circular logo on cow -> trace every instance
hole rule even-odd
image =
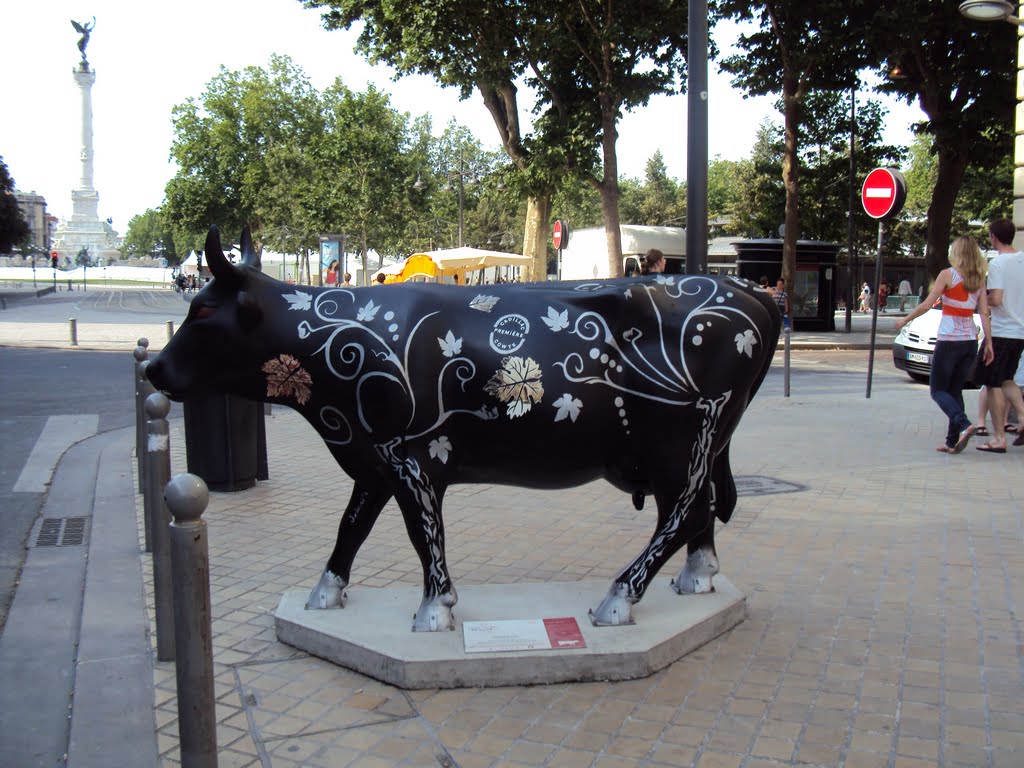
[[[525,341],[526,336],[529,332],[529,321],[523,316],[516,314],[510,314],[502,317],[497,320],[490,335],[490,345],[497,352],[501,354],[511,354],[520,349]]]

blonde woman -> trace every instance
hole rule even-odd
[[[948,429],[944,444],[937,447],[938,452],[956,454],[962,452],[976,429],[965,413],[962,389],[977,355],[977,331],[973,317],[976,311],[980,314],[985,336],[982,358],[987,364],[993,357],[989,313],[985,285],[987,262],[973,238],[964,236],[957,239],[952,246],[949,259],[952,266],[940,272],[930,293],[921,304],[896,323],[897,330],[930,309],[938,299],[942,297],[942,314],[931,366],[930,393],[932,398],[948,418]]]

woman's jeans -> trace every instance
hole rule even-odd
[[[950,448],[957,443],[960,433],[973,423],[965,413],[962,390],[974,364],[977,353],[977,340],[950,341],[940,340],[935,345],[931,366],[930,383],[930,396],[950,420],[945,443]]]

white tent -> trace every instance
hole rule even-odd
[[[418,277],[429,278],[439,278],[459,276],[465,281],[465,273],[499,266],[525,266],[531,263],[531,258],[527,256],[464,246],[457,248],[420,252],[410,255],[404,264],[400,274],[395,279],[400,280],[407,280]]]

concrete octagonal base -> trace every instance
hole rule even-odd
[[[746,615],[745,597],[725,577],[715,576],[715,593],[680,596],[673,592],[665,579],[651,586],[641,603],[633,607],[634,626],[593,627],[587,610],[600,602],[608,587],[608,581],[459,586],[455,632],[413,633],[410,625],[422,594],[420,587],[377,588],[353,587],[344,610],[305,610],[306,591],[285,592],[275,613],[275,628],[279,641],[386,683],[405,689],[475,687],[634,679],[651,675],[740,623]],[[562,650],[465,653],[462,622],[557,618],[575,617],[587,648]]]

